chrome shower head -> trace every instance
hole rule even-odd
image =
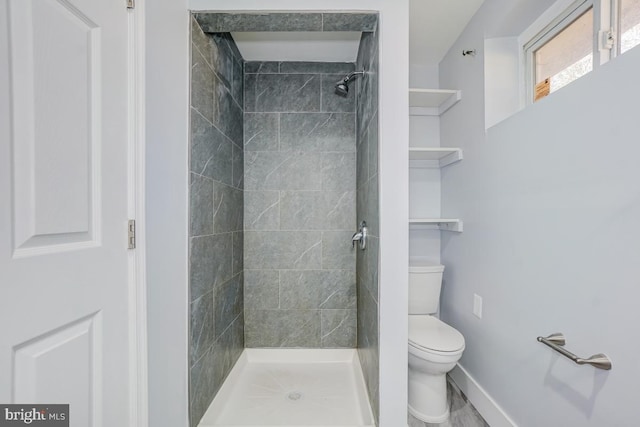
[[[338,83],[337,83],[335,87],[335,93],[343,97],[347,97],[349,88],[347,83],[346,83],[342,81]]]
[[[348,84],[358,75],[363,75],[365,71],[355,71],[351,72],[335,85],[335,93],[340,96],[347,97],[349,88]]]

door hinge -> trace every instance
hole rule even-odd
[[[128,249],[135,249],[136,245],[136,225],[135,220],[129,220],[128,223]]]
[[[130,9],[134,9],[135,7],[135,0],[126,0],[127,4],[127,8]]]

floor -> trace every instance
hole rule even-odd
[[[200,422],[199,427],[215,427],[232,426],[239,427],[276,426],[299,427],[303,426],[360,427],[374,427],[356,351],[352,350],[245,349],[220,391]]]
[[[409,427],[490,427],[487,423],[457,387],[449,380],[447,386],[448,397],[450,402],[450,418],[447,422],[438,424],[426,423],[419,420],[409,414],[408,417]]]

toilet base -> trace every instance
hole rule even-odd
[[[421,421],[429,423],[441,423],[446,422],[449,418],[451,414],[448,408],[445,413],[439,416],[428,416],[415,410],[411,405],[408,405],[408,410],[411,415]]]

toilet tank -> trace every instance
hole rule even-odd
[[[443,272],[445,267],[439,264],[416,258],[411,258],[409,268],[409,314],[434,314],[438,312]]]

